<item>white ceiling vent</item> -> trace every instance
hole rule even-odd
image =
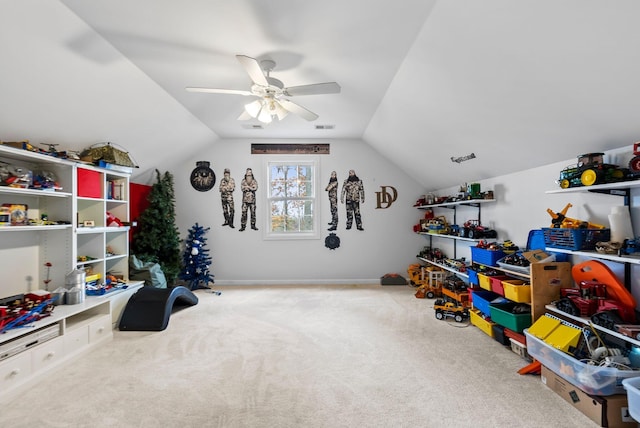
[[[335,127],[335,125],[317,125],[316,124],[315,129],[320,130],[326,129],[327,130],[336,128]]]
[[[262,125],[258,124],[245,124],[241,125],[243,129],[254,129],[252,130],[264,129]]]

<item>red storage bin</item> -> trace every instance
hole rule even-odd
[[[498,275],[490,277],[491,291],[500,295],[500,296],[504,296],[504,288],[502,282],[503,280],[511,278],[509,276],[503,275]]]
[[[77,177],[78,181],[77,185],[78,193],[78,197],[102,198],[101,172],[90,170],[82,168],[78,168],[77,173]]]

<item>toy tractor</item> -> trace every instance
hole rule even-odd
[[[621,302],[610,297],[607,293],[607,285],[595,281],[581,281],[578,288],[560,288],[561,298],[555,305],[558,309],[571,315],[590,318],[593,323],[615,331],[615,325],[626,323],[634,323],[636,320],[635,308],[628,307]]]
[[[640,142],[636,142],[634,145],[633,151],[634,157],[630,160],[628,165],[630,172],[630,174],[634,176],[635,177],[640,176]]]
[[[467,220],[463,225],[460,230],[460,236],[463,237],[473,239],[493,239],[497,238],[497,231],[494,230],[482,225],[479,220]]]
[[[629,176],[629,170],[616,165],[604,163],[603,159],[604,153],[599,152],[597,153],[587,153],[578,156],[576,165],[572,165],[565,168],[561,171],[557,182],[561,188],[565,189],[570,187],[585,186],[590,186],[596,184],[624,181]]]

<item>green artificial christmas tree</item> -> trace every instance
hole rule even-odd
[[[202,289],[209,289],[208,283],[214,283],[213,276],[209,270],[212,260],[206,247],[207,238],[203,235],[211,228],[204,228],[197,223],[189,230],[183,255],[183,266],[179,276],[180,279],[187,281],[191,290]]]
[[[160,265],[169,285],[174,284],[180,271],[181,266],[180,257],[180,243],[179,232],[175,222],[175,196],[173,182],[173,176],[167,171],[163,175],[156,169],[157,181],[153,186],[148,197],[149,207],[138,217],[138,226],[134,231],[133,239],[131,245],[131,250],[140,260],[156,262]]]

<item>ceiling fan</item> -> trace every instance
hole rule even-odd
[[[286,97],[306,95],[314,95],[340,93],[341,88],[337,82],[331,82],[285,87],[282,81],[270,76],[270,72],[275,68],[275,62],[271,60],[264,60],[260,61],[244,55],[236,55],[237,59],[245,69],[253,83],[249,90],[222,89],[215,88],[187,87],[186,90],[190,92],[229,94],[258,97],[259,99],[245,105],[245,111],[239,116],[237,120],[247,120],[255,118],[264,123],[270,123],[275,116],[281,121],[290,112],[310,121],[316,120],[319,116],[298,104],[291,101]]]

